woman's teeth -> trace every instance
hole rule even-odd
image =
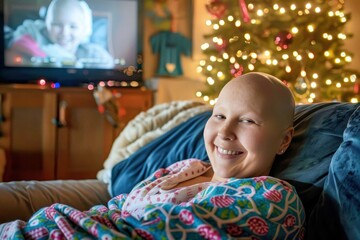
[[[220,147],[218,147],[218,151],[222,154],[231,155],[237,155],[241,153],[240,151],[235,151],[224,149]]]

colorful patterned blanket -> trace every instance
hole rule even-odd
[[[159,203],[149,204],[146,209],[146,218],[137,219],[125,211],[121,211],[127,195],[120,195],[109,201],[108,206],[96,206],[86,212],[82,212],[62,204],[56,204],[38,211],[27,223],[20,221],[11,222],[0,226],[0,239],[127,239],[229,239],[233,238],[266,239],[302,239],[303,234],[304,212],[302,205],[293,187],[286,182],[270,177],[260,177],[247,179],[230,179],[227,183],[209,186],[198,194],[195,200],[188,204]]]

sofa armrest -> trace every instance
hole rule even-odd
[[[41,208],[56,203],[61,203],[66,204],[80,210],[87,210],[92,206],[101,204],[106,205],[107,201],[111,198],[107,190],[107,185],[97,180],[56,180],[52,181],[21,181],[0,183],[0,223],[11,221],[17,219],[27,221],[31,215]]]

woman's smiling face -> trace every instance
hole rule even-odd
[[[285,147],[284,140],[290,142],[292,135],[287,135],[286,130],[290,127],[280,124],[279,118],[275,104],[279,102],[275,99],[271,90],[267,91],[268,83],[260,81],[237,80],[237,79],[229,82],[223,89],[220,94],[212,115],[205,126],[204,133],[205,146],[214,171],[214,175],[213,180],[222,180],[232,177],[241,178],[268,175],[274,160],[275,155],[281,151]]]

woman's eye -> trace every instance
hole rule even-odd
[[[222,115],[216,114],[218,115],[214,115],[215,118],[220,119],[224,119],[226,118]]]
[[[255,124],[255,121],[254,121],[250,119],[240,119],[240,122],[244,123],[248,123]]]

